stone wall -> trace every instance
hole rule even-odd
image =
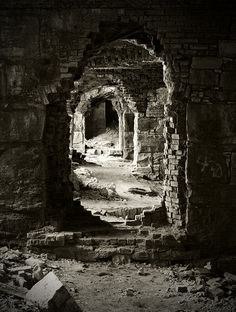
[[[69,212],[72,207],[72,201],[73,187],[69,178],[69,174],[71,170],[69,158],[69,127],[70,117],[67,115],[65,102],[57,93],[51,100],[49,105],[46,108],[46,121],[43,140],[45,163],[46,191],[46,198],[45,221],[56,226],[61,227],[61,223],[67,209]]]
[[[160,179],[163,177],[164,169],[163,165],[164,151],[164,138],[163,134],[164,126],[164,108],[166,104],[167,100],[167,96],[168,92],[166,88],[159,88],[154,92],[150,89],[147,98],[147,108],[145,113],[138,113],[137,118],[137,140],[138,150],[136,154],[136,158],[135,162],[137,165],[137,169],[139,172],[156,174]]]
[[[40,135],[43,124],[37,129],[34,118],[25,117],[35,108],[39,117],[46,102],[45,95],[51,92],[47,89],[56,84],[65,95],[73,87],[72,78],[78,78],[82,73],[86,59],[98,51],[101,46],[108,42],[133,34],[134,39],[138,31],[146,31],[153,37],[156,53],[161,51],[165,66],[165,80],[169,90],[168,102],[165,112],[165,164],[166,168],[164,201],[167,208],[169,222],[179,225],[185,225],[188,233],[195,236],[197,240],[220,246],[235,246],[235,165],[235,106],[236,100],[235,87],[236,31],[235,6],[234,2],[212,1],[175,1],[171,0],[143,1],[83,1],[79,0],[61,1],[42,0],[34,2],[28,0],[20,1],[10,0],[1,4],[0,27],[1,92],[1,116],[9,111],[10,119],[6,117],[1,125],[1,133],[6,129],[9,136],[7,142],[1,134],[1,149],[0,167],[6,169],[1,176],[1,209],[5,218],[18,209],[17,201],[27,197],[25,190],[33,189],[35,194],[30,201],[30,208],[35,205],[44,206],[45,198],[44,183],[48,170],[40,170],[40,176],[28,174],[37,167],[46,168],[44,161],[47,151],[42,155],[42,140]],[[25,136],[16,138],[15,133],[14,118],[22,120],[27,119],[20,131]],[[16,188],[21,182],[22,167],[30,178],[23,188]],[[37,133],[35,141],[29,136],[31,125]],[[28,214],[27,203],[23,203],[21,216]],[[54,172],[57,182],[61,180],[61,172]],[[34,156],[26,165],[25,154]],[[6,183],[7,179],[13,181],[11,190]],[[65,174],[63,184],[68,182]],[[39,162],[33,163],[34,158]],[[21,109],[22,104],[26,109]]]
[[[134,126],[135,116],[133,112],[129,110],[123,113],[123,144],[124,142],[123,151],[123,157],[126,159],[134,159],[134,153],[135,149],[134,142]]]
[[[122,147],[124,158],[130,159],[134,159],[134,164],[137,164],[139,170],[147,173],[155,172],[159,175],[160,163],[162,163],[164,147],[163,129],[164,107],[166,100],[166,88],[163,88],[164,84],[163,77],[163,66],[154,56],[150,57],[147,50],[137,45],[129,43],[128,48],[123,46],[126,41],[119,40],[112,44],[116,46],[116,50],[108,48],[104,48],[103,52],[104,56],[98,55],[89,60],[82,77],[78,82],[79,88],[78,92],[87,91],[80,95],[77,110],[84,112],[89,110],[93,112],[93,107],[92,102],[101,98],[102,92],[95,92],[94,86],[99,81],[102,85],[105,83],[116,84],[114,93],[108,91],[102,95],[106,97],[112,96],[119,99],[121,104],[115,109],[121,114],[122,118],[119,122],[123,124],[120,130],[123,142]],[[117,66],[118,62],[124,63],[125,67]],[[76,129],[76,138],[81,136]],[[134,128],[134,113],[136,121]],[[88,122],[91,126],[96,123]],[[75,128],[83,129],[76,125]],[[96,134],[99,129],[95,129]],[[130,53],[133,58],[135,59],[130,58]]]
[[[236,113],[235,100],[235,71],[234,73],[236,51],[234,42],[219,40],[219,49],[213,56],[209,56],[206,52],[202,52],[202,57],[197,56],[193,57],[190,72],[190,83],[192,87],[191,98],[187,107],[187,124],[189,145],[188,150],[188,170],[187,174],[189,195],[188,200],[189,205],[188,212],[188,226],[189,232],[196,233],[196,231],[203,241],[207,235],[211,237],[211,244],[216,246],[215,237],[217,240],[223,239],[226,246],[235,240],[235,228],[232,222],[235,218],[235,209],[236,205],[235,190],[235,148],[236,140],[235,135],[236,131],[235,122]],[[197,223],[199,219],[202,220],[201,229]]]
[[[89,139],[95,137],[100,134],[104,133],[106,130],[106,112],[105,101],[102,101],[91,105],[91,111],[86,113],[88,114],[85,117],[85,135],[87,139]]]
[[[76,112],[73,117],[73,121],[72,119],[73,125],[73,129],[71,129],[71,132],[73,137],[71,138],[72,142],[72,148],[79,152],[84,153],[85,151],[85,118],[83,114],[79,112]]]

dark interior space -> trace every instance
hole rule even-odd
[[[107,100],[106,100],[105,104],[106,120],[106,128],[117,129],[119,124],[118,123],[118,117],[117,113],[113,107],[111,101]]]
[[[172,312],[236,312],[236,137],[235,119],[236,113],[236,5],[233,1],[187,0],[119,0],[70,0],[0,1],[0,312],[93,312],[155,311]]]

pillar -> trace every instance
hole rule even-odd
[[[124,159],[133,159],[133,155],[134,145],[133,141],[134,129],[134,114],[131,112],[124,112],[123,117],[124,135],[123,144],[124,142],[123,155]]]

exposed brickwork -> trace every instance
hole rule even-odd
[[[165,129],[165,154],[166,168],[165,185],[166,189],[165,200],[169,221],[180,225],[184,223],[186,214],[186,230],[201,241],[220,243],[224,246],[235,245],[235,131],[235,78],[236,37],[235,6],[234,2],[213,1],[181,1],[163,0],[142,2],[124,1],[82,1],[78,0],[62,1],[11,1],[1,2],[0,77],[0,105],[1,115],[8,110],[14,116],[19,114],[29,122],[21,126],[19,122],[22,133],[30,133],[31,126],[37,130],[37,153],[31,152],[42,168],[42,176],[38,177],[35,172],[31,174],[32,180],[25,188],[41,189],[30,203],[44,206],[45,198],[44,183],[47,172],[43,163],[48,151],[42,153],[42,138],[39,134],[43,126],[43,121],[39,126],[35,126],[35,118],[27,119],[32,106],[40,113],[48,103],[46,90],[56,84],[65,95],[73,88],[72,77],[78,78],[82,73],[87,58],[97,52],[103,44],[131,34],[144,29],[159,40],[155,45],[157,54],[163,46],[162,56],[166,67],[166,81],[170,91],[168,103],[165,113],[166,120]],[[15,159],[12,163],[8,163],[8,170],[1,172],[0,181],[3,187],[0,198],[3,208],[7,210],[5,217],[9,216],[9,200],[6,196],[8,187],[3,185],[9,179],[8,175],[11,171],[15,181],[11,193],[12,203],[17,203],[19,196],[28,197],[23,189],[18,187],[22,176],[17,174],[25,161],[25,153],[21,152],[26,144],[32,148],[34,139],[26,134],[23,139],[15,134],[15,125],[6,119],[0,125],[0,134],[7,128],[10,135],[6,142],[1,134],[1,153],[0,160],[1,168],[6,168],[4,154],[13,155],[17,144],[19,162]],[[61,180],[61,172],[53,172],[55,180]],[[18,206],[11,205],[11,212],[16,212]],[[63,178],[67,184],[69,170]],[[24,203],[25,214],[29,213]],[[59,142],[67,146],[68,142]],[[33,167],[28,171],[33,172]]]
[[[167,226],[161,233],[154,233],[148,228],[132,235],[128,234],[117,238],[113,237],[103,237],[95,236],[85,237],[89,233],[77,232],[57,232],[45,233],[44,230],[28,233],[28,237],[27,246],[31,249],[37,252],[42,250],[46,253],[52,253],[60,258],[74,258],[78,260],[90,262],[102,260],[108,260],[122,255],[127,257],[129,261],[150,262],[158,264],[167,264],[183,261],[189,261],[199,259],[201,250],[197,249],[189,251],[187,248],[187,239],[182,235],[175,236]]]

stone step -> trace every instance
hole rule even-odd
[[[153,230],[151,227],[140,227],[117,225],[116,227],[106,228],[93,227],[82,229],[79,231],[47,232],[47,230],[31,231],[27,236],[28,240],[27,245],[29,249],[39,253],[53,254],[58,258],[71,258],[83,261],[111,260],[115,257],[116,261],[124,259],[128,261],[136,261],[155,262],[159,263],[165,261],[176,263],[180,261],[190,261],[200,256],[199,250],[192,250],[188,248],[185,235],[176,237],[171,228],[168,226]]]
[[[143,211],[147,210],[151,210],[152,208],[151,206],[147,206],[145,207],[125,207],[119,208],[112,210],[107,210],[107,215],[119,217],[122,217],[123,219],[134,220],[136,215],[140,215]]]

